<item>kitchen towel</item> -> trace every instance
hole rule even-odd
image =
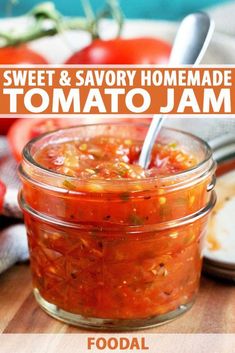
[[[10,267],[17,262],[24,261],[28,260],[28,250],[26,232],[25,228],[23,224],[19,224],[8,227],[0,232],[0,273],[4,271]]]

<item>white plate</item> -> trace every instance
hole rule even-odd
[[[208,274],[214,276],[225,279],[234,281],[235,283],[235,272],[234,270],[230,270],[222,268],[218,268],[217,266],[214,266],[210,264],[204,262],[203,267],[203,271]]]
[[[218,200],[211,217],[209,224],[206,248],[204,252],[205,258],[220,267],[227,267],[235,269],[235,171],[232,171],[221,176],[217,180],[216,191]]]

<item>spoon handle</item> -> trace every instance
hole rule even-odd
[[[191,14],[185,17],[181,23],[176,35],[169,60],[169,65],[194,65],[200,62],[211,40],[214,30],[214,23],[206,13],[200,13]],[[152,149],[162,126],[164,115],[160,114],[154,115],[143,144],[138,164],[143,168],[148,168],[151,158]]]
[[[163,115],[158,114],[160,115],[154,115],[146,135],[142,148],[138,164],[143,168],[147,168],[149,165],[151,158],[152,149],[155,143],[158,134],[160,130],[163,123]]]

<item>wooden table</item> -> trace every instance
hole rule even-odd
[[[39,308],[33,296],[31,284],[30,271],[28,264],[15,266],[0,276],[0,332],[5,333],[64,333],[87,332],[74,327],[69,326],[51,318]],[[235,333],[235,286],[231,284],[214,280],[203,276],[198,297],[192,309],[171,323],[155,328],[149,329],[141,332],[156,333]]]

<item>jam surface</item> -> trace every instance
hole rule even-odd
[[[143,142],[129,139],[124,139],[107,136],[100,136],[98,137],[83,140],[71,141],[55,144],[50,144],[38,151],[34,157],[35,161],[45,168],[52,170],[58,173],[83,179],[142,179],[159,175],[166,176],[174,174],[192,168],[196,163],[196,158],[186,153],[179,148],[175,142],[163,145],[159,143],[155,144],[152,154],[152,159],[148,170],[145,170],[138,166],[138,160]]]

